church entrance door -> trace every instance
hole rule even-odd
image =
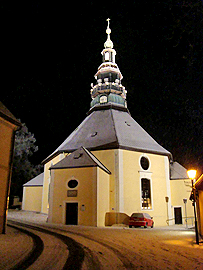
[[[78,203],[66,203],[66,223],[64,224],[69,225],[78,225]]]
[[[182,214],[181,207],[174,207],[175,220],[175,224],[182,224]]]

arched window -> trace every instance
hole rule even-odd
[[[151,194],[151,184],[149,179],[143,178],[141,180],[141,184],[142,200],[142,209],[152,209]]]

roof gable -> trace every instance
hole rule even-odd
[[[181,165],[177,162],[173,162],[175,163],[171,164],[171,172],[170,179],[173,180],[185,179],[189,179],[187,174],[187,170]]]
[[[110,174],[111,174],[111,172],[89,151],[84,147],[81,147],[54,165],[53,165],[49,168],[50,170],[55,169],[60,169],[75,168],[94,167],[98,166],[99,167],[107,173]]]
[[[29,181],[23,185],[24,187],[31,186],[43,186],[44,173],[42,173],[40,174]]]

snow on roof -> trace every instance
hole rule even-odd
[[[95,156],[84,147],[81,147],[69,155],[65,157],[65,158],[54,165],[51,166],[50,169],[58,169],[75,168],[90,167],[94,167],[98,166],[99,167],[103,170],[109,174],[111,174],[111,173]]]
[[[83,146],[91,151],[94,150],[117,149],[125,149],[134,151],[138,151],[171,156],[171,153],[165,149],[154,140],[135,120],[131,117],[126,108],[121,108],[108,105],[109,106],[101,106],[91,111],[91,112],[84,120],[57,149],[48,157],[42,163],[46,163],[59,153],[64,152],[72,152],[79,148]]]
[[[189,179],[187,174],[187,170],[181,165],[177,162],[173,162],[171,165],[171,174],[170,179],[173,180],[185,179]]]
[[[31,186],[43,186],[44,173],[42,173],[40,174],[29,181],[23,185],[24,187]]]

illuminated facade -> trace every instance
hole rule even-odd
[[[0,212],[0,233],[5,233],[6,230],[5,227],[7,215],[7,211],[10,185],[12,169],[13,155],[14,142],[15,136],[15,131],[22,125],[0,101],[0,158]]]
[[[100,226],[109,225],[109,216],[116,215],[115,222],[126,222],[126,215],[130,215],[134,212],[146,212],[154,217],[155,225],[165,225],[174,223],[174,207],[171,192],[171,181],[176,185],[176,179],[171,180],[172,159],[172,155],[152,138],[131,116],[128,110],[126,99],[127,92],[121,81],[123,77],[115,61],[116,52],[110,37],[111,32],[108,19],[107,37],[102,54],[102,63],[95,74],[96,84],[91,86],[90,94],[92,99],[87,117],[53,153],[43,161],[44,165],[44,179],[41,211],[48,214],[48,221],[55,223]],[[179,197],[176,203],[183,213],[183,199]],[[185,177],[181,175],[178,179]]]

